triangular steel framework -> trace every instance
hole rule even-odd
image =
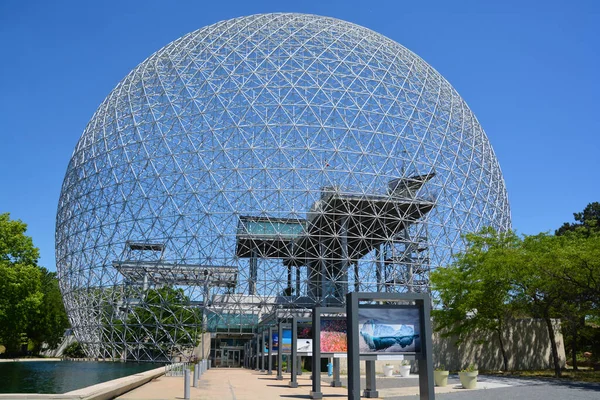
[[[347,291],[427,291],[429,270],[447,265],[463,247],[461,235],[490,225],[501,231],[510,229],[510,211],[503,177],[491,145],[477,119],[453,87],[427,63],[403,46],[369,29],[332,18],[284,13],[248,16],[225,21],[194,31],[162,48],[132,70],[98,107],[76,146],[65,175],[57,212],[56,239],[57,269],[67,312],[76,336],[91,357],[125,358],[129,360],[161,360],[190,356],[202,328],[224,333],[248,334],[261,317],[278,307],[308,308],[317,303],[338,304]]]

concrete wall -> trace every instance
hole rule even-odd
[[[200,344],[196,347],[194,349],[193,353],[197,358],[198,360],[202,359],[202,347],[204,344],[204,358],[207,359],[210,357],[210,347],[211,335],[208,331],[202,335],[202,336]]]
[[[553,368],[551,346],[546,325],[542,319],[521,319],[510,321],[504,332],[504,342],[507,350],[509,370],[524,370]],[[456,338],[441,338],[441,334],[437,333],[433,337],[434,357],[434,365],[443,364],[450,370],[459,370],[472,363],[478,365],[479,369],[488,370],[503,370],[503,362],[498,339],[492,334],[472,337],[466,340],[458,346],[455,345]],[[552,320],[556,338],[561,366],[565,366],[566,358],[560,320]]]
[[[553,368],[550,340],[545,322],[540,319],[523,319],[511,321],[504,333],[505,344],[509,361],[509,370],[525,370]],[[500,370],[504,367],[498,340],[492,335],[487,335],[472,337],[466,340],[458,346],[455,345],[456,338],[442,338],[440,334],[436,333],[433,338],[433,352],[434,366],[442,364],[448,369],[455,371],[464,368],[470,364],[476,364],[480,370]],[[552,320],[557,341],[560,363],[563,368],[566,363],[565,348],[561,328],[560,320]],[[376,371],[383,374],[383,366],[387,363],[393,364],[397,370],[401,361],[377,361]],[[341,359],[340,366],[343,374],[347,373],[347,359]],[[364,363],[361,363],[361,372],[364,373]]]

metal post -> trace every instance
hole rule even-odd
[[[382,253],[383,255],[382,248],[383,245],[379,245],[375,248],[376,268],[376,276],[377,288],[377,292],[382,292],[384,287],[383,276],[382,269],[383,271]]]
[[[419,377],[420,400],[434,400],[435,398],[433,377],[432,342],[432,330],[430,316],[430,303],[429,296],[425,294],[423,300],[416,300],[416,304],[420,306],[422,311],[421,316],[421,332],[423,333],[422,344],[422,358],[418,359]]]
[[[189,369],[185,366],[184,373],[184,398],[185,400],[189,400],[190,398],[190,373]]]
[[[255,370],[258,371],[259,371],[259,347],[260,343],[258,332],[256,335],[256,343],[255,362]]]
[[[268,332],[268,369],[267,373],[268,375],[272,375],[273,373],[272,369],[273,365],[272,354],[273,348],[272,350],[273,339],[272,341],[273,333],[273,327],[269,327]]]
[[[289,383],[289,387],[294,388],[298,387],[297,378],[297,367],[298,369],[297,360],[297,317],[293,315],[292,320],[292,341],[291,356],[288,363],[289,365],[291,362],[291,380]]]
[[[340,377],[340,359],[334,356],[333,361],[333,379],[330,385],[330,386],[335,387],[341,387],[342,383]]]
[[[280,321],[278,325],[278,353],[277,358],[278,356],[277,367],[277,375],[276,379],[279,380],[283,380],[282,370],[283,354],[283,323]]]
[[[198,387],[199,369],[199,363],[196,363],[194,367],[194,370],[192,383],[193,387],[197,388]]]
[[[343,298],[344,294],[348,292],[348,270],[350,262],[348,248],[348,221],[349,217],[347,215],[342,218],[340,229],[341,227],[341,243],[342,259],[341,274],[342,272],[341,281],[341,288],[336,281],[335,296],[336,302],[343,303]],[[358,284],[356,281],[355,284],[358,288]]]
[[[261,367],[260,372],[265,372],[265,350],[264,352],[265,344],[265,338],[264,331],[263,331],[260,336],[261,342],[260,351],[261,349]]]
[[[323,395],[321,391],[321,376],[320,369],[321,363],[320,340],[320,307],[313,308],[312,321],[313,341],[312,346],[312,389],[310,393],[310,398],[315,399],[322,399]]]
[[[257,257],[256,250],[252,250],[250,260],[249,258],[250,270],[249,293],[249,295],[255,295],[256,293],[256,285],[258,274],[258,269],[257,264],[258,262]]]
[[[356,291],[346,295],[347,318],[348,350],[348,400],[360,400],[360,362],[358,328],[358,299]]]
[[[295,296],[298,297],[301,295],[301,272],[300,267],[296,267],[296,287]]]
[[[363,393],[363,397],[370,398],[378,398],[378,393],[376,389],[375,367],[376,361],[374,360],[365,360],[366,368],[366,385],[365,389]]]

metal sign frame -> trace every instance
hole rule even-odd
[[[413,302],[419,308],[421,343],[421,352],[414,355],[418,363],[420,400],[435,400],[433,376],[432,343],[432,330],[430,316],[430,296],[426,293],[375,293],[353,292],[346,295],[346,305],[348,324],[348,400],[360,400],[360,363],[361,357],[359,347],[358,311],[361,301],[377,301],[393,303]],[[364,397],[377,397],[378,395],[375,389],[374,370],[375,358],[366,361],[367,365],[367,382]]]

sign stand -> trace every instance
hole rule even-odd
[[[336,357],[333,357],[333,379],[331,383],[330,384],[331,387],[341,387],[342,383],[340,377],[340,359]]]
[[[291,380],[289,383],[289,387],[294,388],[298,388],[297,375],[298,364],[297,359],[297,317],[293,316],[292,319],[292,340],[291,357],[288,357],[288,366],[291,362]]]
[[[280,321],[278,324],[278,343],[277,366],[277,374],[276,379],[279,380],[283,380],[282,364],[283,360],[283,323]]]
[[[321,307],[314,307],[312,315],[312,330],[313,334],[312,351],[312,389],[310,393],[310,399],[322,399],[323,395],[321,391],[321,386],[320,371],[321,367],[320,334],[320,313]]]
[[[370,398],[378,398],[378,392],[376,389],[376,379],[375,374],[376,366],[376,360],[365,360],[366,368],[366,385],[365,389],[363,393],[363,397]]]
[[[273,339],[272,341],[273,333],[273,327],[269,327],[268,332],[268,368],[267,375],[272,375],[273,373],[272,369],[273,365],[272,353],[273,351],[272,345]]]
[[[259,365],[260,346],[260,342],[258,332],[255,337],[256,346],[255,359],[255,371],[259,371],[260,370]]]
[[[419,378],[420,400],[434,400],[435,396],[433,380],[432,341],[432,331],[430,317],[430,301],[428,293],[371,293],[354,292],[346,294],[346,301],[348,328],[348,400],[360,400],[360,362],[361,356],[359,342],[359,301],[377,301],[389,303],[414,302],[414,308],[418,309],[420,350],[416,350],[415,358],[418,362],[419,372]],[[363,396],[368,397],[378,397],[375,385],[375,361],[378,357],[374,355],[366,359],[367,384]],[[387,304],[375,307],[384,310],[401,309],[402,305]],[[372,306],[368,308],[376,308]]]
[[[265,350],[264,352],[265,344],[265,334],[263,330],[260,335],[260,351],[261,351],[260,355],[261,361],[261,365],[260,372],[265,372]]]

